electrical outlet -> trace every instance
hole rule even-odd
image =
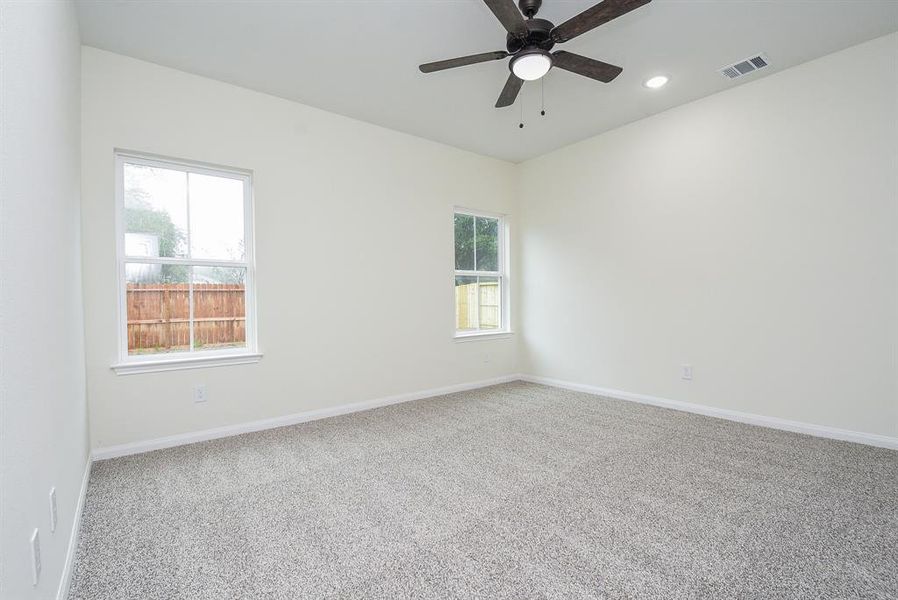
[[[195,403],[199,403],[206,402],[207,398],[207,390],[205,384],[198,384],[194,386],[194,392],[193,397]]]
[[[32,580],[33,586],[37,586],[41,570],[40,544],[39,541],[39,530],[35,529],[30,539],[31,552],[32,556]]]
[[[490,363],[491,361],[491,357],[489,353],[485,353],[483,356],[483,363]]]
[[[55,487],[51,487],[49,494],[50,516],[50,530],[52,534],[56,531],[58,518],[57,505],[56,491]]]
[[[682,365],[681,370],[681,378],[684,380],[691,381],[693,378],[693,369],[692,365]]]

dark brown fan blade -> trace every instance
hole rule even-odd
[[[621,67],[612,65],[593,59],[576,54],[564,51],[553,52],[553,66],[606,83],[610,82],[620,74],[623,70]]]
[[[506,51],[497,51],[450,59],[424,64],[419,66],[420,71],[424,73],[429,73],[437,71],[495,60],[503,59],[509,55]]]
[[[604,1],[586,10],[574,17],[555,27],[552,31],[552,37],[555,42],[562,43],[593,29],[646,4],[652,0],[604,0]]]
[[[513,105],[519,92],[523,85],[524,81],[512,73],[511,73],[495,105],[496,108],[506,107]]]
[[[508,32],[517,37],[526,37],[528,33],[527,26],[522,14],[515,4],[514,0],[484,0],[485,5],[486,4]]]

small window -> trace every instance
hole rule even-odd
[[[508,330],[506,291],[505,286],[505,225],[503,217],[459,210],[454,213],[455,269],[455,299],[456,337],[503,332]]]
[[[206,361],[235,356],[245,357],[256,352],[254,310],[252,220],[252,183],[250,173],[120,153],[116,157],[116,194],[120,216],[118,248],[120,287],[120,367],[158,362]]]

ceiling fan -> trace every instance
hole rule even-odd
[[[512,57],[509,66],[511,73],[496,103],[496,108],[512,106],[524,82],[536,80],[545,75],[553,66],[606,83],[611,81],[622,72],[623,68],[565,51],[550,52],[555,45],[563,43],[646,4],[652,0],[605,0],[557,26],[545,19],[534,18],[543,0],[518,0],[519,11],[512,0],[483,0],[508,32],[506,42],[507,51],[495,51],[423,64],[418,68],[425,73]]]

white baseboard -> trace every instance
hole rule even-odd
[[[675,400],[532,375],[514,374],[490,379],[397,395],[233,425],[95,449],[92,454],[93,460],[102,460],[203,441],[296,424],[375,408],[399,403],[480,388],[513,381],[520,380],[612,398],[630,401],[777,429],[898,450],[898,438],[829,427]]]
[[[853,431],[749,413],[635,393],[531,375],[521,375],[520,380],[617,399],[630,401],[709,416],[749,424],[839,440],[898,450],[898,438],[874,434]]]
[[[93,460],[101,460],[146,452],[154,450],[285,426],[341,415],[414,400],[422,399],[519,380],[520,376],[515,374],[490,379],[407,393],[376,399],[347,404],[233,425],[169,436],[137,442],[94,449],[92,454]]]
[[[84,471],[78,500],[73,517],[73,521],[62,574],[56,596],[57,600],[67,600],[69,593],[73,567],[79,540],[82,514],[84,506],[92,464],[91,456],[88,456]]]

